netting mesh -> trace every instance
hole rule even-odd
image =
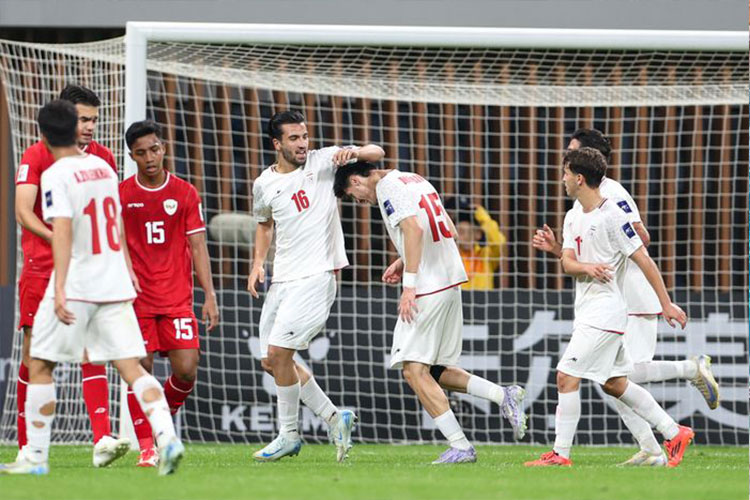
[[[218,213],[251,211],[253,181],[275,158],[264,132],[266,119],[275,111],[293,106],[304,111],[314,148],[337,144],[379,143],[386,151],[385,166],[418,172],[432,182],[444,198],[485,206],[506,238],[492,291],[464,291],[464,368],[495,381],[527,386],[531,441],[551,441],[555,407],[554,367],[572,331],[572,282],[561,274],[558,262],[531,249],[531,233],[546,222],[558,232],[567,207],[558,166],[567,138],[577,127],[596,127],[612,138],[615,153],[609,174],[632,192],[653,239],[649,250],[663,271],[668,287],[692,319],[687,330],[676,332],[661,324],[657,359],[676,359],[703,353],[711,355],[722,389],[722,406],[710,412],[696,391],[683,382],[652,384],[649,388],[673,416],[696,429],[698,442],[717,444],[748,443],[747,355],[748,52],[659,52],[343,47],[158,43],[149,45],[147,114],[164,126],[168,168],[195,185],[202,196],[208,222]],[[382,270],[395,256],[376,210],[344,202],[340,205],[351,266],[340,274],[339,295],[326,330],[298,360],[310,367],[335,404],[353,408],[361,415],[356,438],[368,441],[429,441],[440,439],[399,374],[386,368],[399,291],[379,283]],[[220,331],[203,336],[201,368],[196,389],[181,412],[183,437],[197,441],[259,441],[272,437],[275,418],[272,380],[260,370],[258,324],[262,301],[252,300],[245,290],[251,249],[210,237],[209,248],[223,316]],[[16,160],[38,137],[34,119],[38,108],[70,81],[88,85],[103,98],[98,138],[123,162],[124,48],[119,39],[92,44],[53,46],[0,42],[2,80],[9,102]],[[583,384],[583,414],[577,438],[581,444],[630,443],[630,438],[598,387]],[[451,402],[472,441],[511,442],[511,432],[501,424],[497,407],[467,396],[453,395]],[[64,419],[56,422],[56,441],[86,441],[89,429],[79,392],[78,370],[66,368],[59,399],[72,406]],[[4,441],[15,436],[15,383],[10,383],[0,429]],[[307,439],[325,439],[324,424],[303,408],[301,429]],[[20,355],[20,334],[15,337],[13,375]],[[196,307],[203,299],[196,289]]]

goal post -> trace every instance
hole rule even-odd
[[[676,300],[692,318],[687,331],[675,331],[660,323],[657,359],[677,359],[688,355],[711,354],[722,389],[722,407],[712,412],[685,382],[650,384],[649,389],[675,418],[695,428],[700,443],[746,445],[748,437],[747,360],[748,48],[746,32],[615,30],[580,30],[174,23],[130,22],[124,38],[87,44],[53,45],[0,41],[0,75],[9,103],[15,158],[38,138],[34,113],[69,81],[88,85],[103,98],[98,141],[113,149],[126,178],[136,172],[124,146],[124,131],[131,122],[149,117],[163,125],[169,169],[198,188],[210,230],[207,237],[222,313],[221,328],[202,337],[203,356],[195,390],[181,411],[183,436],[192,441],[258,442],[274,435],[274,383],[260,368],[257,324],[263,301],[252,300],[244,288],[252,256],[240,215],[251,213],[253,181],[276,155],[263,132],[272,112],[291,107],[305,111],[313,147],[374,142],[386,148],[385,166],[418,172],[434,184],[446,202],[454,201],[456,221],[472,221],[471,204],[482,204],[505,237],[491,291],[464,290],[464,367],[496,382],[523,384],[529,392],[530,442],[552,440],[555,402],[554,367],[572,332],[572,283],[561,274],[557,261],[532,250],[529,241],[534,229],[546,223],[559,230],[567,204],[559,179],[559,160],[569,135],[578,127],[596,127],[612,138],[614,151],[609,173],[633,194],[653,241],[648,251],[655,257]],[[379,283],[383,268],[395,256],[376,212],[344,201],[340,207],[351,267],[339,273],[339,293],[326,329],[296,360],[310,367],[335,404],[355,409],[361,417],[355,439],[371,442],[431,442],[441,439],[398,372],[388,369],[387,360],[399,291]],[[582,384],[583,414],[577,438],[580,444],[616,444],[632,442],[603,393],[594,384]],[[473,442],[507,443],[513,440],[495,405],[454,393],[450,402]],[[66,410],[53,435],[56,442],[87,442],[88,424],[80,399],[76,370],[61,366],[60,399]],[[20,336],[14,338],[14,357],[0,429],[0,440],[12,440],[15,434],[15,376],[20,358]],[[304,408],[301,427],[306,440],[325,441],[324,425]],[[113,390],[114,415],[126,415],[117,390]],[[166,371],[164,361],[155,363],[158,377]],[[202,293],[196,288],[196,307],[202,306]]]

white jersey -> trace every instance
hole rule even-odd
[[[650,314],[659,314],[662,310],[658,297],[638,265],[628,260],[625,275],[623,289],[623,293],[629,314],[635,315]],[[615,201],[625,214],[627,219],[631,224],[642,221],[637,205],[626,189],[618,182],[612,179],[604,177],[599,187],[601,196]],[[580,203],[576,200],[573,207],[580,207]]]
[[[282,282],[300,279],[319,273],[341,269],[349,265],[345,250],[343,232],[338,211],[338,203],[333,191],[335,171],[333,155],[342,148],[329,147],[309,151],[305,165],[285,174],[277,172],[274,166],[269,167],[255,180],[253,188],[253,214],[258,222],[275,221],[276,247],[272,282]]]
[[[59,217],[72,219],[72,253],[65,285],[66,299],[99,303],[120,302],[134,299],[136,294],[131,282],[121,245],[120,232],[121,206],[119,196],[117,177],[109,164],[97,156],[87,155],[61,158],[42,174],[41,181],[43,217],[45,221],[51,223],[53,219]],[[54,270],[46,292],[46,296],[54,296],[55,275]]]
[[[376,192],[379,207],[390,237],[399,254],[406,265],[404,239],[399,223],[407,217],[416,216],[423,233],[423,251],[417,274],[416,289],[417,297],[440,291],[465,282],[468,280],[459,251],[445,218],[445,213],[438,194],[433,186],[419,175],[394,170],[383,177],[376,185]]]
[[[614,269],[614,279],[607,283],[602,283],[586,275],[576,277],[575,325],[585,325],[608,331],[624,333],[627,321],[627,308],[622,292],[628,257],[641,247],[642,243],[623,211],[614,200],[604,199],[600,206],[587,213],[584,212],[580,204],[567,212],[563,229],[563,249],[574,250],[578,262],[608,264]]]

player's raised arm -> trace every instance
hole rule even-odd
[[[361,161],[370,163],[374,163],[378,162],[384,158],[385,154],[384,150],[380,146],[373,144],[369,144],[364,146],[356,148],[343,148],[335,153],[333,156],[334,165],[339,166],[345,165],[351,161]]]
[[[416,278],[422,256],[423,246],[423,231],[416,216],[411,216],[402,220],[399,224],[404,236],[405,263],[403,277],[403,290],[399,306],[399,314],[405,322],[410,323],[414,318],[415,314],[418,310],[416,304]]]
[[[264,263],[269,250],[273,236],[274,226],[273,219],[262,222],[258,222],[256,229],[253,265],[248,280],[248,289],[253,297],[258,298],[259,294],[256,288],[256,283],[265,283]]]
[[[207,331],[211,331],[217,326],[219,319],[219,311],[215,292],[212,280],[212,276],[209,256],[206,243],[205,230],[188,235],[189,242],[196,275],[199,283],[205,293],[205,299],[202,311],[202,319],[207,325]]]
[[[556,237],[552,229],[545,223],[542,229],[537,229],[532,239],[532,246],[537,249],[552,254],[558,258],[562,258],[562,246],[556,239]]]
[[[663,310],[663,315],[670,326],[675,327],[673,321],[677,321],[684,330],[687,322],[687,315],[681,308],[672,302],[669,295],[660,272],[657,266],[644,247],[641,247],[629,257],[639,266],[658,297]]]

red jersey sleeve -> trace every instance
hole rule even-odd
[[[16,185],[26,184],[30,184],[39,186],[41,182],[41,176],[43,168],[42,163],[42,159],[40,156],[40,150],[38,146],[32,146],[25,151],[22,157],[16,176]]]
[[[200,232],[205,230],[205,224],[203,216],[201,200],[196,189],[192,184],[188,184],[189,188],[186,194],[187,199],[186,204],[187,208],[185,218],[185,233],[188,235]]]

